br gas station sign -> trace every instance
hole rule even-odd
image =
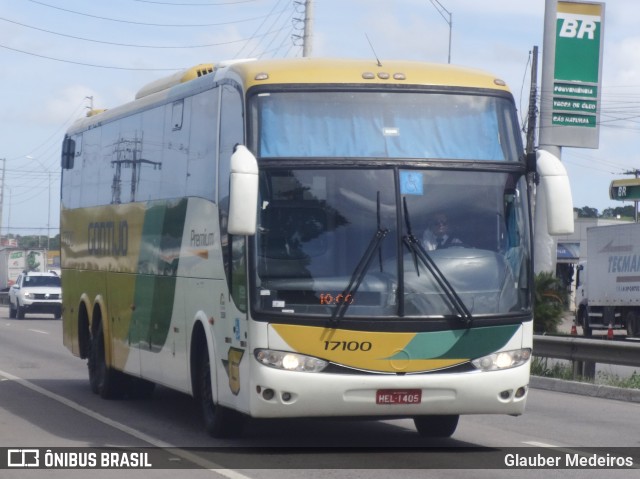
[[[590,1],[545,0],[544,39],[540,109],[540,123],[538,145],[536,155],[538,172],[541,180],[536,192],[536,199],[534,225],[535,271],[554,271],[557,257],[552,236],[559,232],[551,222],[560,210],[563,218],[573,217],[573,204],[569,194],[564,201],[553,204],[545,197],[550,184],[568,184],[568,174],[561,160],[562,147],[599,148],[599,126],[604,28],[604,4]],[[567,228],[567,233],[572,233],[574,228]],[[548,214],[553,207],[554,215]]]
[[[613,180],[610,185],[609,193],[612,200],[631,201],[640,201],[640,178],[635,178],[633,179],[625,179]]]
[[[555,15],[549,19],[556,24],[550,26],[555,46],[555,54],[552,61],[553,71],[553,80],[552,107],[546,123],[549,128],[547,144],[561,146],[597,148],[599,139],[599,122],[600,88],[604,14],[604,3],[599,3],[564,1],[557,1]]]

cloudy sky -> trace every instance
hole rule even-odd
[[[43,0],[0,0],[0,158],[5,158],[5,190],[1,233],[46,234],[48,225],[52,235],[58,233],[59,157],[62,136],[73,120],[85,114],[92,101],[95,108],[109,108],[133,99],[136,91],[149,82],[195,64],[227,59],[254,57],[264,58],[301,56],[300,42],[291,38],[301,32],[302,0]],[[608,0],[606,6],[600,149],[563,149],[562,159],[569,172],[576,206],[591,206],[600,210],[625,204],[608,200],[608,185],[613,178],[629,178],[622,173],[640,167],[640,154],[637,150],[640,112],[640,32],[637,27],[640,3],[633,0]],[[373,58],[367,36],[380,59],[404,59],[447,63],[449,34],[448,13],[436,9],[436,0],[313,0],[314,21],[311,56]],[[509,83],[523,118],[529,97],[531,49],[537,44],[542,55],[545,0],[439,0],[452,18],[451,63],[489,70]]]

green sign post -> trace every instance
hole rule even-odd
[[[597,148],[599,139],[599,123],[600,87],[603,35],[604,3],[557,1],[555,12],[555,25],[550,25],[554,32],[555,52],[553,60],[553,91],[551,97],[551,110],[548,124],[550,131],[546,132],[545,143],[549,145]]]

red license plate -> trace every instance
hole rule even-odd
[[[376,391],[376,404],[419,404],[421,401],[421,397],[422,393],[420,389],[408,389],[404,390],[386,389]]]

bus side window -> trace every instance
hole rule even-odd
[[[62,169],[72,169],[74,165],[74,161],[76,154],[76,142],[73,138],[65,137],[62,148],[62,156],[61,165]]]
[[[245,237],[228,235],[227,224],[229,201],[230,161],[235,144],[244,144],[244,121],[241,92],[230,85],[226,84],[221,87],[220,115],[219,119],[220,131],[218,166],[218,202],[220,218],[220,230],[225,274],[232,297],[237,307],[242,311],[246,311],[246,264],[244,258],[246,250],[245,243]]]
[[[183,120],[184,100],[180,100],[173,103],[172,108],[172,130],[178,130],[182,128]]]

